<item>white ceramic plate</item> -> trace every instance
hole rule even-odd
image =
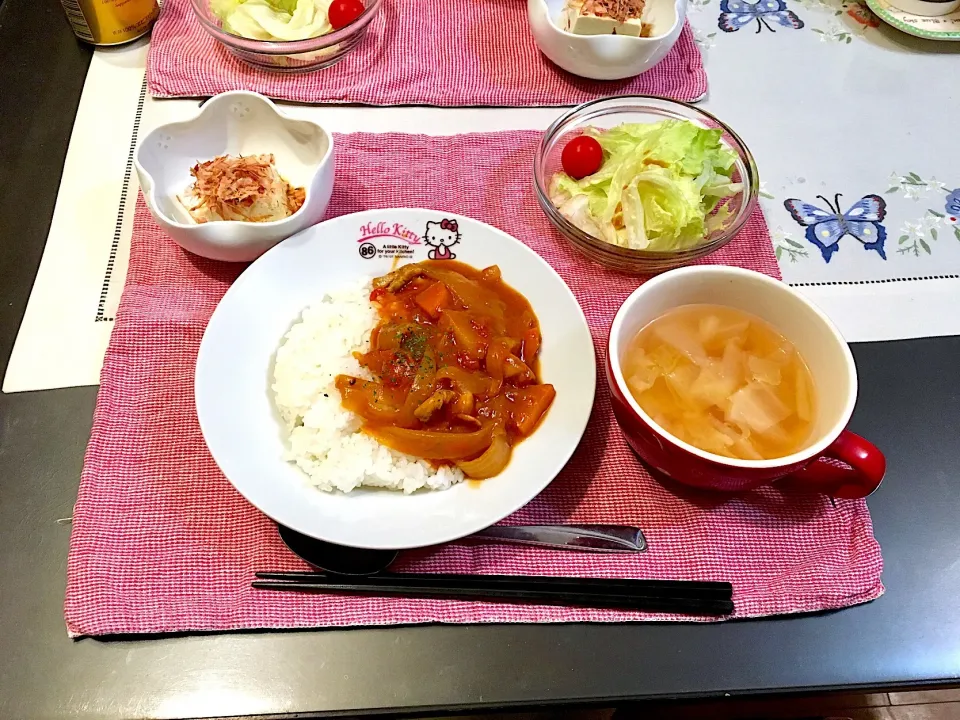
[[[207,445],[224,474],[244,497],[274,520],[312,537],[348,546],[377,549],[412,548],[451,541],[492,525],[529,502],[549,484],[567,462],[581,439],[593,405],[596,377],[594,346],[582,311],[566,284],[542,258],[517,240],[492,227],[465,217],[416,209],[387,209],[348,215],[309,228],[279,244],[253,263],[227,292],[211,318],[198,354],[195,385],[198,416]],[[422,240],[428,223],[445,220],[457,220],[461,240],[451,248],[455,258],[479,268],[497,263],[505,281],[526,297],[539,317],[542,332],[541,375],[558,391],[553,405],[536,433],[517,447],[505,472],[483,482],[464,482],[448,490],[405,495],[393,491],[361,489],[345,495],[322,492],[309,485],[301,470],[282,459],[284,441],[271,390],[274,350],[304,308],[356,276],[379,276],[389,271],[398,255],[403,263],[424,260],[433,249]]]

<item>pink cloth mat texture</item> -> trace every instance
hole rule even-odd
[[[252,90],[276,99],[307,103],[358,103],[378,105],[505,106],[571,105],[610,95],[649,94],[687,101],[699,100],[707,91],[707,78],[691,28],[686,24],[675,47],[659,64],[635,78],[615,81],[595,81],[577,77],[561,70],[540,53],[529,30],[524,0],[445,0],[436,3],[419,0],[385,0],[364,41],[335,66],[310,73],[278,73],[257,69],[238,60],[201,27],[188,0],[166,0],[151,37],[147,69],[148,89],[156,97],[204,97],[231,90]]]
[[[250,585],[256,570],[308,570],[280,541],[274,523],[245,501],[219,471],[205,445],[196,418],[193,389],[195,357],[210,314],[243,267],[201,259],[180,249],[154,223],[141,199],[136,212],[128,277],[102,372],[100,392],[73,519],[65,612],[71,636],[271,628],[312,628],[430,623],[674,621],[690,618],[639,612],[443,600],[331,596],[253,590]],[[401,553],[395,571],[528,574],[732,581],[737,618],[833,609],[869,601],[882,594],[880,554],[865,501],[836,500],[769,487],[736,496],[705,493],[653,478],[630,451],[613,418],[605,382],[598,376],[596,403],[586,434],[569,464],[547,489],[505,523],[623,523],[644,528],[651,550],[638,555],[596,555],[509,546],[452,544]],[[553,229],[534,200],[530,168],[539,133],[523,131],[436,137],[396,134],[337,135],[337,178],[328,216],[384,207],[421,207],[464,214],[499,227],[541,254],[567,282],[586,314],[600,361],[603,357],[609,325],[619,305],[642,281],[589,264]],[[741,266],[779,277],[766,225],[758,209],[741,234],[704,262]]]

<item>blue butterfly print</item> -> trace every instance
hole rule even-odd
[[[960,220],[960,187],[951,191],[946,198],[945,208],[946,212],[950,217],[951,222],[955,224]]]
[[[720,6],[721,12],[718,22],[719,28],[726,32],[734,32],[756,21],[758,34],[765,27],[772,32],[776,32],[769,23],[774,23],[784,27],[796,29],[804,28],[804,24],[795,13],[787,9],[785,0],[755,0],[751,2],[744,0],[721,0]]]
[[[819,248],[825,262],[829,263],[832,256],[839,248],[839,242],[845,235],[850,235],[860,242],[866,250],[875,250],[882,259],[886,260],[884,245],[887,233],[881,222],[886,215],[886,203],[879,195],[867,195],[858,201],[845,213],[840,212],[840,194],[836,194],[834,204],[822,196],[816,196],[827,204],[829,211],[797,199],[789,199],[784,202],[786,208],[800,225],[806,227],[805,236],[807,240]]]

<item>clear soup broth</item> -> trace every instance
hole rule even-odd
[[[701,304],[678,307],[645,326],[631,342],[622,360],[623,374],[632,396],[655,422],[677,438],[710,453],[747,460],[782,458],[804,448],[811,434],[816,408],[815,390],[810,371],[792,344],[769,324],[754,315],[726,306]]]

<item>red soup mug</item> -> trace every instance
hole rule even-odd
[[[747,490],[788,477],[793,487],[803,487],[839,498],[862,498],[877,489],[885,472],[885,457],[874,445],[846,429],[857,398],[857,376],[853,357],[842,335],[820,309],[786,285],[763,274],[727,266],[693,266],[667,272],[648,281],[627,298],[613,320],[608,343],[606,370],[615,416],[630,445],[647,464],[676,481],[701,488],[734,492]],[[767,321],[793,343],[810,368],[816,391],[816,417],[810,438],[803,450],[782,458],[762,460],[740,460],[710,453],[690,445],[662,429],[644,412],[629,391],[620,365],[630,343],[644,326],[674,308],[692,304],[716,304],[743,310]]]

